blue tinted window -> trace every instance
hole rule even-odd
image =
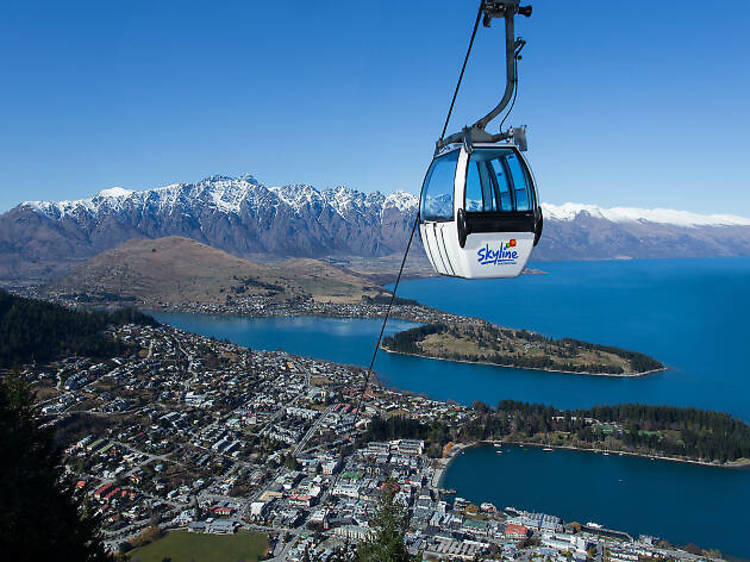
[[[488,162],[482,161],[470,161],[468,165],[465,195],[465,210],[469,212],[492,212],[496,211],[496,200],[490,177],[492,173],[491,168],[488,168]]]
[[[422,197],[421,219],[426,220],[433,220],[437,221],[448,220],[453,220],[454,212],[453,204],[454,184],[456,167],[459,151],[456,150],[434,160],[426,177]]]
[[[527,173],[516,155],[511,153],[505,159],[513,181],[515,201],[515,210],[520,211],[527,211],[532,210],[532,205],[530,191],[530,181]]]
[[[534,202],[529,174],[517,155],[512,149],[505,148],[497,149],[475,149],[470,158],[466,189],[466,210],[470,212],[517,211],[528,211],[533,209]],[[475,166],[477,171],[472,171]],[[481,206],[479,203],[481,194]]]

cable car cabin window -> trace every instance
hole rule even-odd
[[[496,212],[496,208],[494,192],[490,181],[481,181],[481,175],[487,175],[487,169],[484,162],[477,161],[468,163],[465,197],[465,210],[468,212]]]
[[[514,188],[515,211],[529,211],[533,209],[532,195],[530,189],[531,183],[528,174],[515,154],[509,154],[505,159],[511,175]]]
[[[455,150],[434,160],[429,170],[424,183],[421,213],[421,220],[440,221],[451,221],[454,217],[454,210],[453,201],[455,174],[459,151]]]
[[[471,155],[467,172],[465,196],[465,210],[470,213],[475,212],[501,212],[530,211],[533,207],[530,179],[519,159],[512,149],[475,149]]]

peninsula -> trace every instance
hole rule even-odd
[[[387,351],[445,360],[487,364],[510,367],[593,375],[616,376],[640,376],[666,369],[661,362],[645,354],[610,346],[599,345],[569,338],[553,339],[531,331],[504,328],[479,319],[456,316],[452,323],[431,323],[404,331],[384,339],[383,348]]]

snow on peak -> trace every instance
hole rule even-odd
[[[25,202],[21,204],[58,221],[66,216],[90,216],[99,214],[131,212],[139,209],[145,211],[165,211],[194,214],[202,207],[212,208],[227,214],[239,214],[242,209],[258,207],[269,204],[289,206],[296,213],[304,213],[306,209],[312,209],[319,214],[326,206],[344,218],[376,212],[382,214],[391,208],[405,214],[413,214],[418,202],[417,196],[408,192],[398,191],[384,194],[378,191],[366,193],[344,186],[320,190],[308,184],[296,184],[266,188],[249,173],[236,178],[220,175],[210,176],[196,183],[181,183],[144,190],[132,190],[121,187],[113,187],[102,190],[92,197],[71,201],[48,202],[40,201]],[[637,222],[663,224],[684,227],[713,226],[750,226],[750,219],[729,214],[701,214],[671,209],[649,209],[629,207],[606,208],[594,205],[574,203],[558,204],[542,203],[545,219],[571,222],[582,215],[618,223]]]
[[[413,210],[417,207],[418,201],[418,197],[413,194],[399,190],[386,195],[385,200],[385,207],[394,207],[403,212],[408,212]]]
[[[299,212],[304,206],[319,203],[323,200],[321,193],[315,188],[307,184],[291,184],[293,185],[279,186],[272,187],[268,189],[275,194],[285,203],[294,209],[295,212]]]
[[[750,219],[734,215],[722,214],[701,214],[671,209],[656,208],[652,209],[629,207],[619,207],[605,208],[594,205],[573,203],[568,202],[562,205],[557,205],[549,203],[542,203],[545,218],[563,221],[572,221],[582,214],[587,214],[593,217],[619,223],[630,222],[644,222],[666,224],[685,227],[706,226],[750,226]]]
[[[134,192],[132,190],[117,186],[109,188],[98,191],[97,196],[100,197],[124,197],[129,195]]]

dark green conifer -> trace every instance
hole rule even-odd
[[[54,444],[51,429],[41,428],[32,408],[33,400],[29,386],[17,376],[11,374],[0,383],[0,498],[0,550],[4,559],[16,561],[75,560],[86,562],[110,561],[99,535],[97,518],[74,496],[72,484],[64,479],[60,452]]]

